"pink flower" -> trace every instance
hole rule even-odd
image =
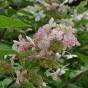
[[[34,34],[36,35],[33,36],[33,39],[37,42],[36,45],[39,46],[37,47],[41,49],[48,48],[50,44],[50,42],[48,38],[48,34],[46,30],[46,28],[45,30],[42,26],[41,28],[39,28],[38,32]]]
[[[23,82],[24,80],[24,78],[21,73],[17,73],[16,83],[19,84]]]
[[[76,46],[80,46],[80,43],[78,42],[76,37],[74,37],[76,36],[71,33],[68,33],[64,35],[63,41],[65,45],[66,48],[73,48],[71,47],[78,45]]]
[[[48,48],[50,45],[50,41],[48,40],[42,40],[38,42],[38,47],[41,49]]]
[[[53,29],[49,35],[49,39],[51,40],[55,39],[60,40],[62,40],[63,36],[61,35],[63,34],[62,31],[58,31],[57,29]]]
[[[40,27],[37,33],[34,33],[36,34],[32,37],[35,38],[40,39],[45,38],[46,35],[45,30],[45,29],[41,27],[41,29]]]
[[[25,70],[21,72],[20,71],[16,71],[16,77],[17,75],[16,79],[16,83],[19,84],[23,83],[26,79],[25,75],[27,74],[27,71]]]
[[[58,28],[54,29],[52,29],[52,30],[48,37],[50,40],[57,39],[58,41],[62,41],[64,44],[66,49],[67,48],[72,48],[74,46],[80,46],[80,44],[77,39],[75,35],[76,34],[76,30],[71,27],[63,25],[59,25]]]
[[[48,56],[52,54],[52,51],[48,51],[46,48],[45,50],[41,50],[40,53],[35,57],[43,57]]]
[[[18,41],[15,40],[13,41],[14,43],[12,47],[12,49],[17,51],[18,52],[23,52],[28,50],[29,48],[34,46],[32,42],[26,40],[21,36],[23,35],[19,35],[18,39],[20,40]]]
[[[76,35],[75,37],[76,31],[76,30],[70,26],[66,26],[61,24],[59,25],[54,22],[54,19],[51,19],[47,25],[46,23],[43,27],[39,28],[38,32],[34,35],[35,39],[38,39],[37,44],[38,42],[38,47],[44,49],[45,47],[48,48],[50,44],[50,41],[54,39],[59,40],[57,41],[62,41],[64,44],[66,49],[67,48],[72,48],[72,47],[77,45],[78,47],[80,44],[77,40]]]

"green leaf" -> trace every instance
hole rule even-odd
[[[8,45],[3,43],[0,43],[0,50],[9,49],[10,49],[12,48]]]
[[[60,87],[58,88],[62,88],[62,80],[60,78],[56,80],[55,81],[54,83],[57,88]]]
[[[88,24],[88,20],[87,19],[83,19],[79,22],[83,24]]]
[[[81,20],[76,24],[78,28],[79,27],[81,26],[79,25],[88,24],[88,20],[87,19],[83,19]]]
[[[24,10],[20,10],[19,12],[28,16],[32,16],[34,15],[30,12]]]
[[[78,12],[83,12],[86,8],[86,6],[88,2],[88,0],[84,0],[76,7],[78,8],[76,8]]]
[[[84,54],[78,52],[75,54],[77,54],[79,58],[85,65],[86,66],[88,66],[88,56],[87,56]]]
[[[74,84],[68,84],[70,85],[66,88],[82,88]]]
[[[16,18],[7,17],[2,15],[0,17],[0,28],[19,28],[28,27],[30,26],[20,20]]]
[[[35,88],[32,83],[28,82],[24,82],[22,85],[22,88]]]
[[[1,56],[11,54],[16,54],[17,52],[13,50],[7,49],[9,50],[0,50],[0,55],[3,55]]]
[[[13,81],[9,78],[7,78],[2,81],[2,82],[4,86],[7,86]]]

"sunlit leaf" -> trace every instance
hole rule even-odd
[[[0,55],[3,55],[1,56],[11,54],[16,54],[17,52],[13,50],[7,49],[9,50],[0,50]]]
[[[18,19],[13,18],[4,16],[0,16],[0,28],[19,28],[28,27],[30,26],[20,20]]]

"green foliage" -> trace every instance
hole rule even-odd
[[[11,54],[16,54],[17,52],[13,50],[0,50],[0,55],[3,55],[1,56]]]
[[[70,85],[66,88],[82,88],[74,84],[68,84]]]
[[[0,88],[88,88],[88,14],[88,0],[75,0],[71,3],[67,2],[66,4],[62,5],[61,4],[66,0],[0,0]],[[18,53],[15,51],[11,49],[13,41],[18,39],[17,36],[22,33],[25,36],[32,36],[38,28],[47,23],[48,21],[51,17],[55,18],[55,21],[58,23],[64,23],[73,27],[76,27],[78,31],[77,33],[77,37],[80,42],[81,45],[78,47],[73,47],[75,48],[69,50],[65,50],[65,54],[75,54],[79,57],[73,57],[72,59],[68,59],[64,57],[64,54],[63,49],[64,45],[61,41],[57,42],[56,40],[52,41],[50,47],[49,46],[49,51],[53,50],[53,54],[49,56],[43,57],[37,57],[38,53],[39,55],[40,50],[32,51],[29,47],[29,51],[25,52]],[[65,74],[61,76],[58,73],[58,78],[57,80],[53,80],[51,76],[47,77],[46,74],[46,70],[53,69],[49,71],[51,73],[55,72],[58,68],[62,68],[62,69],[66,68],[66,70]],[[24,80],[22,84],[21,81],[18,85],[16,82],[17,76],[17,72],[20,72],[20,76],[21,74]],[[43,11],[46,17],[42,18],[41,19],[42,14],[40,12]],[[39,21],[35,21],[36,16],[37,17],[41,18],[40,19]],[[56,57],[55,53],[59,53],[61,56]],[[79,15],[83,15],[84,13],[84,15],[81,20]],[[70,20],[72,21],[74,25],[70,25]],[[43,82],[45,82],[47,86],[43,86]],[[31,6],[32,7],[31,9],[27,8]],[[22,81],[21,77],[18,78]],[[76,16],[78,16],[78,19],[76,19]],[[56,5],[59,3],[59,6]],[[69,20],[67,23],[67,19]],[[62,20],[66,21],[62,22]]]
[[[83,12],[84,11],[86,10],[84,9],[88,9],[86,7],[88,3],[88,1],[86,0],[82,1],[77,7],[78,8],[76,8],[79,13]]]
[[[0,43],[0,50],[11,49],[11,46],[3,43]]]
[[[0,28],[18,28],[29,27],[29,25],[27,25],[27,24],[22,22],[21,20],[12,18],[11,17],[1,16],[0,17]]]
[[[4,80],[0,82],[0,86],[1,88],[5,88],[13,81],[11,79],[8,78],[4,79]]]
[[[35,88],[32,83],[26,82],[22,84],[22,88]]]

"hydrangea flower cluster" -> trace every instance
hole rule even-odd
[[[79,46],[80,44],[77,39],[75,35],[76,31],[77,30],[71,27],[72,26],[67,26],[60,24],[56,24],[56,21],[55,23],[53,18],[51,18],[48,24],[44,25],[43,27],[39,28],[38,32],[34,35],[34,39],[38,40],[38,47],[41,48],[45,47],[43,48],[47,47],[45,48],[49,47],[50,43],[50,41],[54,40],[55,39],[58,41],[62,41],[64,44],[64,48],[71,48],[76,45]]]
[[[13,48],[13,49],[19,51],[17,52],[24,51],[25,51],[29,49],[30,48],[34,48],[35,46],[35,49],[39,49],[41,50],[39,54],[39,56],[43,56],[52,55],[50,54],[54,51],[50,50],[49,50],[51,43],[51,41],[55,40],[59,42],[62,42],[64,46],[63,49],[64,50],[68,48],[72,48],[74,46],[79,46],[80,44],[77,39],[75,33],[76,35],[76,29],[75,29],[70,26],[62,25],[63,24],[58,24],[53,20],[55,19],[51,18],[48,24],[46,24],[38,29],[37,33],[35,33],[32,39],[25,40],[20,34],[19,37],[19,41],[14,41]],[[60,47],[59,44],[58,47]]]
[[[19,35],[18,40],[18,41],[15,40],[13,41],[14,43],[12,47],[14,51],[15,49],[18,52],[25,52],[29,50],[30,52],[30,50],[38,52],[32,57],[34,58],[38,58],[38,60],[42,60],[43,59],[39,59],[44,57],[45,58],[50,57],[47,59],[50,59],[53,55],[55,60],[56,57],[57,58],[60,58],[62,54],[63,57],[68,57],[66,58],[70,59],[77,56],[73,55],[65,55],[65,53],[62,53],[66,51],[66,49],[70,49],[75,46],[80,46],[80,44],[76,37],[76,32],[77,30],[73,28],[71,27],[73,26],[68,26],[64,24],[57,24],[52,17],[49,22],[43,26],[39,28],[37,32],[34,34],[32,38],[31,38],[27,36],[26,35],[26,39],[21,36],[23,35]],[[65,73],[67,69],[66,69],[63,67],[60,68],[56,67],[57,70],[55,71],[51,69],[53,68],[49,66],[47,65],[46,64],[46,68],[48,66],[48,68],[46,69],[45,73],[47,77],[50,76],[51,76],[53,80],[55,80],[60,76],[64,74],[65,74]],[[16,83],[18,84],[23,83],[26,79],[27,78],[23,75],[28,74],[24,71],[22,72],[18,71],[18,73],[16,70]],[[46,63],[45,62],[40,62],[40,67],[42,66],[41,64],[44,63],[45,66]],[[28,58],[30,57],[28,54]],[[57,64],[56,62],[53,64]],[[56,59],[56,60],[57,62],[58,60]],[[66,64],[65,68],[67,66]]]

